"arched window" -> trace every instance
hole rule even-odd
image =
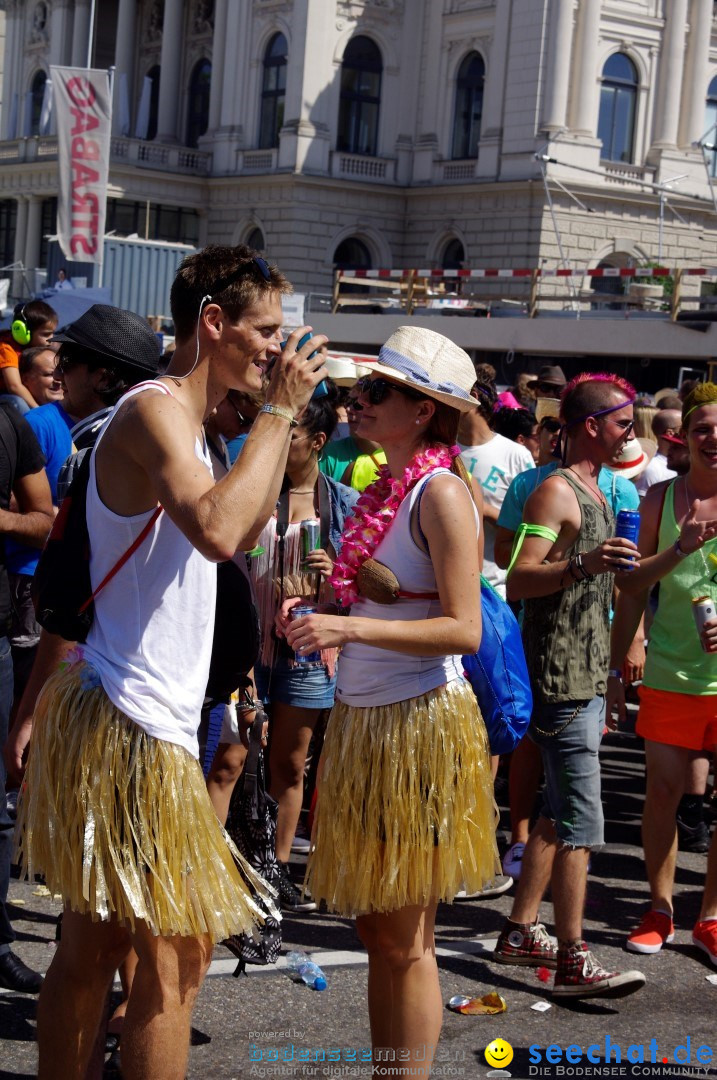
[[[713,146],[717,145],[717,110],[717,76],[710,83],[707,94],[705,120],[704,127],[709,132],[706,138],[706,142]],[[717,176],[717,150],[713,150],[709,158],[710,172],[711,176]]]
[[[250,233],[246,240],[246,246],[256,251],[261,252],[265,252],[265,240],[261,229],[256,226]]]
[[[40,123],[47,76],[44,71],[38,71],[33,78],[31,86],[30,129],[30,134],[34,136],[40,134]]]
[[[160,74],[160,65],[155,65],[148,71],[147,76],[152,82],[150,100],[149,117],[146,136],[146,140],[150,141],[154,139],[157,133],[158,117]]]
[[[381,85],[382,63],[380,51],[372,40],[364,36],[357,36],[350,41],[345,51],[342,64],[337,149],[345,152],[375,156],[377,151],[377,142]]]
[[[288,45],[284,34],[278,33],[271,38],[264,55],[259,138],[259,149],[273,148],[278,145],[280,130],[283,124],[286,87],[286,76],[288,53]]]
[[[441,260],[441,267],[444,269],[457,270],[463,267],[465,260],[465,253],[463,243],[457,238],[452,238],[445,246]],[[461,278],[443,278],[443,285],[446,293],[456,293],[460,292]]]
[[[207,131],[209,115],[209,105],[211,82],[211,63],[206,59],[202,59],[194,67],[190,82],[186,137],[186,145],[190,147],[197,147],[199,138]]]
[[[334,254],[334,270],[345,269],[370,269],[372,261],[370,252],[366,244],[357,237],[349,237],[341,242],[337,247]],[[342,293],[349,293],[364,294],[369,292],[368,286],[351,284],[342,286]]]
[[[633,160],[634,130],[638,82],[636,68],[630,59],[622,53],[615,53],[607,61],[603,67],[597,137],[603,142],[602,158],[613,161],[629,162]]]
[[[477,157],[480,134],[483,101],[483,92],[485,76],[485,64],[478,52],[472,52],[466,56],[460,66],[456,81],[456,93],[453,129],[452,158],[457,160]]]

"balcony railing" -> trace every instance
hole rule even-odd
[[[606,183],[617,184],[623,184],[631,180],[649,183],[654,181],[655,169],[628,163],[612,161],[602,159],[600,164],[604,171]]]
[[[433,173],[434,182],[438,183],[451,182],[466,182],[474,179],[476,171],[476,159],[463,160],[435,162]]]
[[[331,176],[338,179],[352,178],[357,180],[376,181],[387,183],[395,183],[395,159],[381,158],[333,151],[331,155]]]
[[[116,163],[127,163],[146,168],[159,168],[165,171],[206,176],[211,170],[211,154],[205,151],[115,136],[111,139],[111,162]],[[57,138],[53,136],[38,137],[28,137],[0,142],[0,164],[29,163],[57,159]]]
[[[250,150],[239,150],[237,153],[237,172],[242,173],[263,173],[275,171],[277,164],[277,156],[278,152],[276,148],[268,148],[270,149]]]

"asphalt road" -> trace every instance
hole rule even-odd
[[[441,907],[437,932],[443,1001],[458,993],[473,997],[497,990],[507,1001],[507,1013],[495,1016],[464,1016],[446,1010],[438,1058],[433,1075],[468,1078],[487,1077],[717,1076],[717,985],[706,980],[717,971],[690,943],[691,928],[698,913],[706,855],[679,854],[675,943],[656,956],[638,957],[623,951],[626,934],[638,922],[648,898],[638,829],[644,785],[642,746],[632,735],[609,736],[603,747],[604,798],[607,823],[607,848],[592,857],[584,934],[605,967],[642,969],[648,977],[644,990],[619,1001],[575,1002],[538,1011],[532,1006],[547,999],[534,970],[497,968],[487,958],[512,900],[510,893],[496,899]],[[248,978],[233,978],[234,959],[219,946],[196,1009],[188,1076],[194,1080],[227,1080],[247,1077],[370,1076],[369,1066],[361,1061],[361,1050],[370,1046],[366,1004],[367,967],[352,922],[318,914],[284,918],[285,945],[311,952],[327,973],[328,989],[320,994],[292,981],[284,969],[251,969]],[[45,971],[52,957],[57,904],[34,884],[12,880],[10,888],[11,912],[18,934],[16,950],[30,965]],[[0,991],[0,1079],[34,1077],[36,1068],[35,1022],[36,999]],[[514,1056],[506,1068],[491,1070],[483,1053],[494,1038],[509,1042]],[[550,904],[544,905],[544,920],[552,930]],[[606,1062],[606,1039],[612,1052]]]

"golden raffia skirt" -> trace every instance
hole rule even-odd
[[[356,707],[337,702],[331,713],[325,742],[306,886],[316,900],[325,899],[329,910],[350,916],[388,912],[411,905],[425,906],[437,900],[451,902],[458,891],[476,892],[501,872],[495,837],[497,814],[493,794],[488,738],[473,692],[465,681],[454,681],[421,696],[386,706]]]
[[[114,918],[133,930],[137,919],[146,923],[156,935],[209,936],[213,942],[252,929],[263,920],[247,886],[251,884],[272,908],[271,890],[243,859],[216,818],[198,762],[183,747],[149,736],[109,701],[93,668],[81,662],[60,670],[47,681],[36,706],[28,766],[18,809],[18,860],[26,875],[44,874],[48,888],[75,912],[92,915],[93,920]]]

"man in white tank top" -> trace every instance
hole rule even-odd
[[[127,547],[126,540],[160,504],[163,510],[144,544],[97,598],[94,621],[85,650],[85,661],[105,696],[105,717],[113,708],[139,746],[160,744],[164,756],[189,776],[196,763],[196,730],[208,672],[215,598],[205,570],[251,544],[274,508],[284,472],[291,427],[319,381],[327,375],[320,349],[327,339],[316,334],[297,352],[297,343],[310,327],[294,330],[281,353],[282,295],[290,290],[287,280],[249,248],[209,247],[183,261],[172,288],[171,304],[178,346],[166,374],[137,393],[136,389],[120,401],[95,448],[87,501],[93,588],[100,581],[111,544]],[[214,938],[208,913],[204,932],[174,931],[160,919],[148,918],[105,862],[113,909],[131,911],[123,925],[88,904],[81,913],[66,906],[60,944],[45,981],[38,1015],[39,1077],[84,1075],[98,1029],[105,995],[118,964],[133,946],[139,959],[122,1036],[122,1064],[132,1076],[177,1078],[185,1076],[192,1007],[210,960]],[[265,400],[237,463],[216,485],[203,452],[202,424],[231,388],[247,392],[261,390],[274,360]],[[128,810],[125,817],[139,847],[151,814],[154,828],[177,831],[174,793],[166,794],[166,805]],[[173,917],[205,887],[205,868],[198,859],[183,871],[192,875],[192,887],[172,896]],[[134,856],[147,881],[161,873],[161,847],[152,860]],[[165,644],[187,639],[193,628],[180,625],[188,614],[197,632],[191,651],[175,652]],[[87,735],[91,753],[100,770],[108,750]],[[24,841],[30,844],[41,823],[28,814]],[[186,833],[197,828],[197,804],[187,810]],[[195,905],[184,922],[202,925]],[[33,784],[33,749],[28,766],[28,788]],[[42,711],[45,726],[52,725],[51,707]],[[236,877],[227,886],[242,888],[243,882],[232,865]],[[61,772],[70,765],[59,760],[50,767]],[[63,896],[70,896],[75,883],[63,884]],[[52,823],[62,837],[63,820]]]

